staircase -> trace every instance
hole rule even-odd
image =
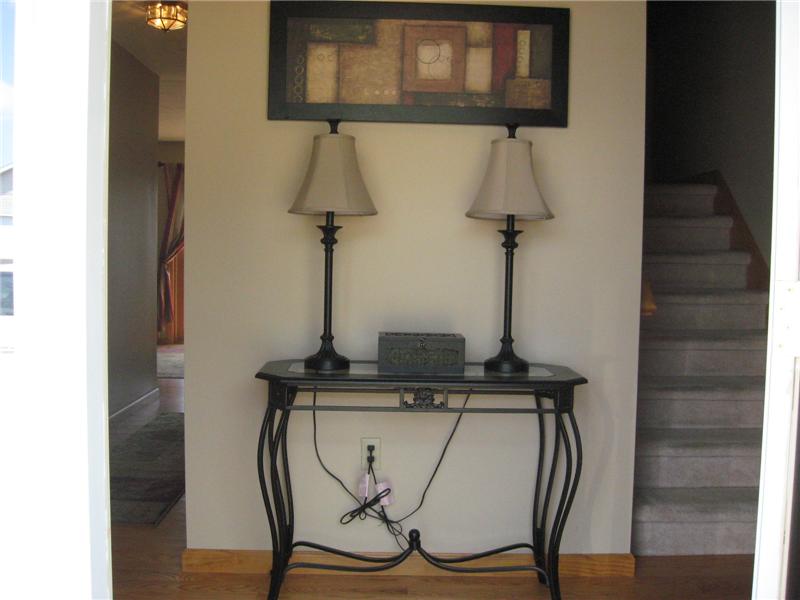
[[[652,286],[657,306],[655,314],[641,319],[638,413],[632,552],[637,555],[751,554],[754,550],[766,357],[767,291],[747,290],[747,269],[752,258],[749,253],[730,249],[732,217],[715,213],[716,185],[651,185],[645,195],[645,215],[643,273]]]

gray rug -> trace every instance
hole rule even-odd
[[[185,481],[184,468],[184,415],[180,413],[163,413],[122,442],[115,445],[110,449],[110,471],[111,521],[117,523],[129,523],[157,525],[184,494]]]
[[[157,354],[157,378],[184,378],[184,353],[176,351],[163,351],[159,350]]]

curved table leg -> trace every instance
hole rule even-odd
[[[545,415],[541,412],[537,414],[539,421],[539,456],[534,503],[534,545],[536,549],[534,556],[536,565],[542,569],[545,574],[539,572],[539,581],[549,586],[552,594],[552,572],[550,568],[550,555],[551,551],[548,545],[548,539],[552,540],[552,529],[548,530],[548,520],[551,498],[553,497],[562,439],[558,426],[556,425],[553,438],[553,447],[543,502],[541,506],[541,512],[539,516],[539,500],[540,488],[544,473],[544,458],[547,446],[546,438]],[[540,395],[536,394],[536,405],[538,409],[542,410],[542,403]],[[542,394],[542,396],[551,399],[555,408],[558,400],[554,397]]]
[[[335,565],[319,563],[309,563],[303,562],[295,563],[291,563],[286,566],[286,571],[293,569],[304,568],[347,572],[366,573],[373,573],[388,570],[397,566],[403,562],[413,553],[413,549],[409,547],[401,553],[393,557],[374,566],[355,566]],[[345,555],[340,551],[335,551],[334,554]],[[357,558],[357,560],[363,560],[363,558]],[[377,561],[367,561],[370,562],[379,562]]]
[[[426,562],[440,569],[452,572],[465,574],[474,573],[488,573],[519,572],[524,571],[541,573],[544,571],[539,567],[534,565],[526,566],[465,567],[454,564],[461,563],[497,554],[522,547],[531,548],[529,544],[516,544],[472,555],[455,560],[451,559],[441,559],[429,553],[422,547],[420,533],[417,529],[412,529],[409,533],[409,551],[417,551]]]
[[[562,438],[566,463],[563,484],[561,492],[549,537],[547,564],[548,577],[550,581],[550,591],[552,600],[560,600],[559,559],[560,544],[565,524],[567,520],[577,488],[582,468],[582,448],[579,431],[571,407],[568,411],[555,413],[556,429],[556,437]],[[565,414],[569,421],[574,442],[574,454],[570,436],[564,423]]]
[[[283,409],[278,419],[278,408],[272,397],[281,395],[270,389],[270,401],[259,433],[257,464],[262,497],[267,513],[273,552],[268,600],[277,600],[292,550],[293,524],[294,520],[286,437],[290,411]],[[285,394],[286,405],[291,405],[294,395],[284,388],[281,392]],[[265,463],[265,451],[269,461],[269,487],[268,489]],[[279,470],[284,474],[282,480]],[[284,481],[286,488],[284,493],[283,486]]]
[[[278,578],[278,558],[280,551],[277,530],[277,525],[272,505],[267,486],[264,461],[265,443],[267,432],[272,430],[276,412],[276,409],[270,404],[267,408],[262,424],[258,440],[258,445],[257,464],[259,480],[263,501],[266,509],[273,550],[273,555],[272,568],[270,574],[270,588],[268,598],[271,600],[277,598],[277,590],[275,584]]]
[[[539,449],[537,463],[537,470],[535,482],[535,487],[533,511],[533,517],[532,521],[533,525],[532,538],[534,559],[536,566],[544,571],[546,570],[545,547],[545,529],[544,520],[539,522],[539,512],[541,489],[542,476],[544,471],[544,460],[546,448],[545,414],[537,413],[539,436]],[[535,404],[537,409],[542,410],[542,402],[539,396],[534,393]],[[538,577],[540,583],[547,583],[547,576],[543,572],[539,572]]]
[[[369,556],[339,549],[307,541],[298,541],[293,544],[293,548],[302,547],[306,547],[332,554],[360,561],[374,563],[391,563],[401,558],[405,553],[405,551],[399,554],[387,557],[381,557]]]

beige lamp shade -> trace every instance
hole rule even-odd
[[[500,138],[492,142],[489,164],[477,196],[466,215],[473,218],[494,219],[503,219],[510,215],[522,220],[539,220],[552,219],[553,215],[541,195],[533,175],[532,158],[532,143],[527,140],[512,138]]]
[[[377,213],[360,173],[355,150],[355,138],[349,135],[328,133],[315,136],[311,158],[305,178],[294,202],[288,212],[298,214],[323,214],[330,212],[340,215],[373,215]]]

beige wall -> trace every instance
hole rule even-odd
[[[112,42],[109,136],[108,227],[108,328],[109,364],[109,411],[111,415],[157,388],[156,373],[156,299],[157,245],[156,241],[158,86],[158,77],[118,44]]]
[[[268,6],[258,3],[199,3],[194,7],[189,42],[187,106],[187,458],[188,546],[196,548],[265,548],[269,541],[256,475],[256,438],[266,402],[266,384],[252,378],[263,362],[315,352],[320,331],[323,257],[315,218],[286,213],[306,169],[313,134],[326,131],[325,124],[266,120]],[[562,548],[568,552],[627,552],[629,548],[634,447],[643,180],[645,6],[640,3],[560,3],[571,8],[570,121],[568,129],[522,128],[520,136],[533,140],[536,177],[557,219],[544,223],[524,223],[517,260],[515,331],[518,352],[533,361],[568,364],[591,380],[577,392],[577,416],[582,427],[586,453],[583,478]],[[497,350],[501,326],[503,259],[497,222],[464,218],[488,159],[490,140],[505,133],[501,127],[363,123],[343,123],[341,130],[355,135],[364,177],[380,213],[375,217],[343,218],[336,253],[334,324],[337,349],[354,358],[375,359],[378,330],[458,331],[466,335],[468,360],[481,360]],[[534,417],[466,416],[422,511],[407,524],[422,529],[428,549],[466,551],[519,539],[529,531],[534,449]],[[319,417],[321,451],[332,470],[355,483],[361,435],[383,438],[383,471],[393,482],[398,503],[391,513],[397,516],[414,506],[453,420],[451,416],[324,414]],[[373,522],[339,526],[339,515],[351,507],[346,496],[321,472],[313,456],[310,415],[295,414],[290,425],[290,454],[296,492],[297,536],[361,550],[391,550],[395,542]]]

